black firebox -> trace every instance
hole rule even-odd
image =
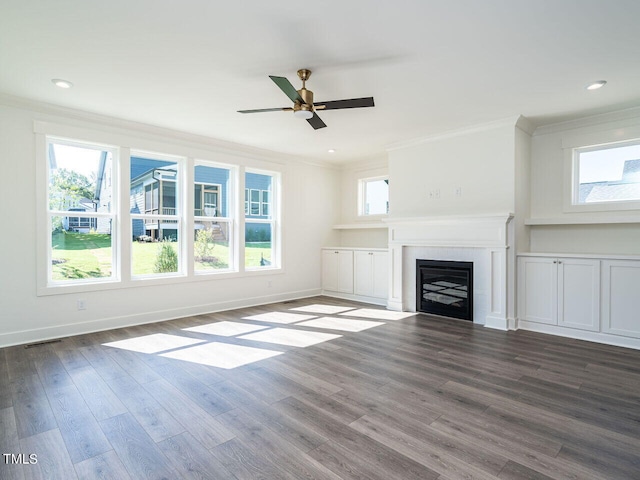
[[[465,262],[417,259],[416,264],[417,289],[416,299],[418,311],[443,316],[466,320],[473,321],[473,262]]]

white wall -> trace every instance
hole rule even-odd
[[[50,338],[249,305],[319,294],[321,281],[320,248],[338,240],[331,226],[338,221],[339,189],[340,184],[339,173],[336,169],[305,163],[299,159],[277,157],[271,153],[249,149],[242,151],[237,147],[212,140],[73,111],[25,103],[3,97],[0,101],[0,190],[2,194],[1,207],[4,231],[0,238],[2,261],[0,273],[0,347]],[[283,176],[283,262],[284,268],[281,272],[232,278],[210,279],[179,283],[76,293],[37,296],[36,281],[37,276],[36,241],[39,235],[49,235],[45,227],[36,223],[36,163],[45,160],[36,157],[34,124],[36,120],[120,134],[139,139],[143,147],[163,151],[170,147],[176,151],[197,151],[213,160],[223,156],[225,162],[236,161],[240,164],[280,170]],[[86,302],[87,310],[78,311],[76,303],[80,298]]]
[[[515,212],[515,138],[514,131],[516,119],[480,126],[476,128],[418,142],[414,144],[391,149],[389,153],[390,199],[390,216],[397,217],[490,214]]]
[[[640,138],[640,109],[630,109],[609,114],[585,118],[577,121],[537,128],[532,139],[531,182],[531,218],[536,219],[546,219],[560,224],[535,226],[530,227],[531,252],[552,253],[636,254],[640,254],[640,211],[600,212],[569,212],[565,206],[565,198],[570,180],[567,165],[571,148]],[[622,218],[635,219],[635,223],[625,224],[605,223],[597,224],[592,222],[608,222]],[[586,222],[580,226],[574,222]]]

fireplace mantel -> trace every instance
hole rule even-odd
[[[389,230],[389,248],[390,286],[387,306],[390,310],[403,311],[415,311],[415,261],[419,258],[429,258],[433,260],[476,261],[481,268],[477,268],[474,280],[478,297],[473,300],[480,306],[474,314],[474,322],[488,327],[507,330],[509,326],[508,303],[513,296],[515,286],[513,282],[513,264],[515,260],[513,249],[513,213],[491,215],[390,218],[386,220]]]

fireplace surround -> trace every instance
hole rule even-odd
[[[430,259],[470,262],[474,263],[473,322],[487,327],[506,330],[515,328],[515,251],[514,246],[515,234],[512,214],[493,215],[389,218],[387,222],[389,234],[390,274],[390,288],[387,306],[390,310],[410,312],[417,312],[416,285],[416,259]]]

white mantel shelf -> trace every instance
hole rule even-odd
[[[387,229],[388,227],[385,223],[354,223],[352,224],[341,224],[333,225],[332,229]]]
[[[609,216],[605,218],[601,217],[593,217],[588,217],[572,218],[560,217],[538,218],[531,218],[525,219],[524,224],[530,226],[550,226],[555,225],[559,226],[566,225],[586,225],[609,224],[629,224],[640,223],[640,216],[623,216],[617,217],[613,216]]]

